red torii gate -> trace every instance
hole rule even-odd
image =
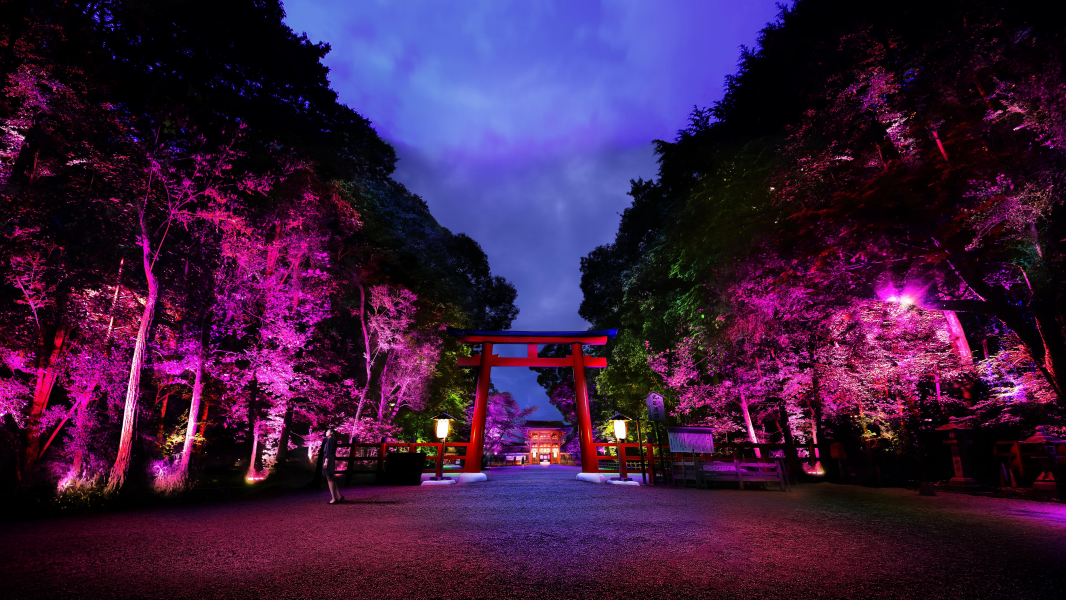
[[[574,369],[575,399],[580,441],[582,473],[598,473],[599,467],[592,432],[592,426],[584,368],[606,368],[606,358],[583,355],[583,345],[603,345],[617,334],[617,330],[570,332],[480,331],[448,328],[449,334],[468,344],[482,344],[482,354],[458,358],[458,367],[479,367],[469,443],[464,468],[465,472],[481,472],[485,427],[487,415],[490,372],[492,367],[569,367]],[[543,358],[538,355],[538,344],[571,344],[572,355],[562,358]],[[527,344],[527,357],[501,357],[492,353],[494,344]]]

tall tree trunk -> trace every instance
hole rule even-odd
[[[77,402],[75,417],[75,438],[79,441],[75,445],[71,473],[75,477],[81,477],[84,466],[84,455],[88,445],[88,406],[91,401],[92,395],[98,383],[98,379],[94,378],[87,387],[83,395]]]
[[[360,418],[370,388],[372,369],[371,350],[365,315],[366,309],[365,287],[361,281],[356,284],[360,292],[360,320],[364,341],[365,354],[364,359],[366,374],[366,381],[358,403],[355,418],[357,422]]]
[[[747,400],[745,395],[742,391],[740,394],[742,411],[746,424],[750,441],[753,443],[759,443],[759,441],[755,431],[751,417]],[[756,457],[761,458],[761,451],[757,448],[755,448]]]
[[[259,428],[259,423],[257,420],[251,428],[251,438],[252,442],[251,446],[250,462],[246,477],[249,481],[259,479],[259,471],[256,464],[259,452],[259,442],[258,438]]]
[[[111,470],[107,488],[108,493],[112,493],[121,488],[124,483],[130,462],[133,436],[136,425],[136,413],[142,371],[145,358],[147,339],[159,293],[159,283],[152,270],[150,239],[145,219],[144,208],[139,213],[142,234],[141,238],[142,256],[148,287],[148,295],[142,313],[131,364],[123,415],[123,422],[116,460]]]
[[[1057,393],[1060,406],[1066,406],[1066,341],[1063,337],[1063,329],[1051,311],[1037,311],[1034,321],[1043,344],[1042,371]]]
[[[187,477],[191,454],[193,450],[196,434],[197,422],[202,398],[203,384],[203,349],[201,344],[198,350],[191,401],[186,431],[181,458],[180,469],[183,477]]]
[[[378,413],[378,423],[383,425],[385,417],[385,411],[387,400],[387,391],[383,386],[380,391],[380,399]],[[386,362],[382,372],[379,382],[381,386],[385,385],[388,368],[388,363]]]
[[[258,453],[258,441],[259,423],[257,409],[257,397],[258,391],[257,374],[253,374],[248,404],[247,415],[249,423],[249,432],[250,460],[247,471],[247,476],[250,480],[258,475],[257,465]]]
[[[944,311],[944,315],[948,325],[951,346],[959,356],[961,363],[965,365],[971,365],[973,361],[971,350],[963,328],[959,319],[954,311]]]
[[[817,365],[812,370],[812,390],[808,400],[808,407],[811,413],[812,439],[815,459],[820,458],[819,437],[821,422],[821,411],[822,405],[821,400],[820,379],[817,370]],[[816,364],[813,359],[813,352],[812,355],[812,364]]]
[[[40,453],[40,434],[39,421],[46,409],[58,375],[56,364],[69,348],[71,331],[69,327],[60,324],[56,329],[52,344],[41,353],[38,360],[33,400],[31,405],[26,432],[26,449],[20,474],[21,484],[25,486],[32,484],[34,470]]]
[[[275,460],[275,470],[284,470],[285,463],[287,459],[289,439],[294,409],[293,401],[290,399],[287,403],[281,431],[279,438],[279,444]]]
[[[210,405],[209,401],[202,401],[204,407],[202,416],[200,418],[200,423],[199,425],[200,429],[199,434],[202,439],[205,435],[206,428],[207,422],[207,418],[209,410]]]
[[[957,275],[983,300],[936,301],[928,303],[927,307],[941,310],[968,311],[984,314],[998,318],[1017,334],[1030,353],[1037,367],[1056,393],[1059,407],[1066,407],[1066,338],[1059,321],[1061,315],[1057,309],[1059,305],[1055,291],[1039,287],[1033,291],[1032,301],[1028,307],[1019,307],[1003,293],[985,283],[981,277],[976,277],[967,272],[955,270]]]
[[[785,445],[785,461],[791,477],[795,479],[802,470],[799,463],[798,455],[789,419],[786,402],[783,399],[778,402],[779,420],[779,426],[783,434],[783,441]]]

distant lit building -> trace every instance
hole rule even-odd
[[[527,421],[523,428],[528,452],[532,463],[547,461],[551,464],[560,464],[560,449],[571,427],[561,421]]]

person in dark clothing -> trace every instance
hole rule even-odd
[[[344,500],[340,492],[336,479],[336,442],[334,429],[330,428],[326,432],[322,447],[323,459],[323,475],[327,482],[331,498],[329,504],[335,504]]]

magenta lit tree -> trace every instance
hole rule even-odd
[[[490,393],[488,400],[488,411],[486,416],[485,435],[485,448],[486,455],[499,454],[506,445],[520,445],[525,443],[524,428],[528,416],[540,409],[536,406],[522,408],[510,392]],[[473,408],[472,404],[466,412],[467,421],[471,419]]]

